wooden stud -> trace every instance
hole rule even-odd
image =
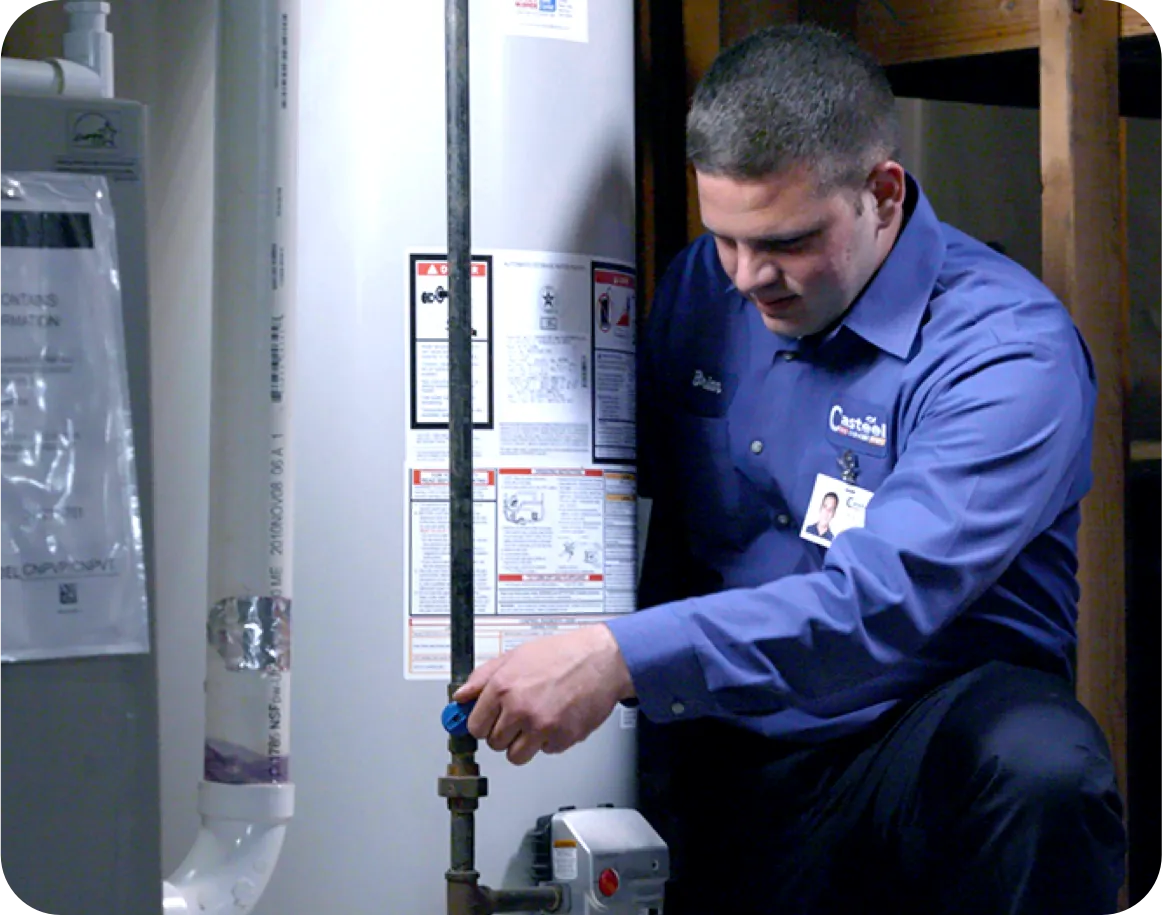
[[[1084,502],[1079,541],[1079,579],[1082,593],[1079,613],[1078,696],[1099,722],[1111,746],[1121,787],[1126,796],[1126,590],[1124,509],[1126,464],[1128,455],[1124,417],[1129,388],[1126,244],[1121,202],[1120,124],[1118,114],[1118,63],[1119,7],[1108,0],[1040,0],[1041,60],[1041,135],[1043,190],[1043,279],[1070,309],[1092,353],[1099,379],[1092,463],[1095,484]]]

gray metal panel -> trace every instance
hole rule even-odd
[[[5,665],[0,670],[0,836],[4,876],[13,890],[32,906],[55,915],[154,915],[161,911],[160,815],[159,811],[157,685],[154,653],[147,654]],[[106,167],[116,216],[131,405],[144,539],[152,640],[153,625],[152,484],[150,449],[147,287],[144,170],[145,108],[133,102],[89,102],[4,96],[1,167],[13,170],[82,170],[100,173]],[[79,110],[107,110],[118,120],[117,149],[98,152],[70,148],[70,124]]]

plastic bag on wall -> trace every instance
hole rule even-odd
[[[143,554],[130,417],[114,215],[104,176],[5,172],[0,178],[2,254],[2,483],[3,612],[0,616],[0,660],[11,661],[149,651],[149,638]]]

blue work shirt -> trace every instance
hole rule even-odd
[[[756,308],[730,284],[710,236],[698,238],[676,260],[662,279],[639,346],[640,494],[653,502],[637,612],[609,622],[635,683],[640,709],[654,723],[716,716],[771,737],[815,741],[859,730],[891,708],[968,669],[995,658],[1071,676],[1076,624],[1076,544],[1080,502],[1088,487],[1096,382],[1089,354],[1066,310],[1046,287],[1017,264],[938,219],[917,183],[909,177],[906,222],[884,264],[837,325],[813,337],[787,339],[764,328]],[[839,531],[827,548],[800,536],[819,511],[818,473],[841,479],[846,458],[856,472],[856,485],[871,492],[863,527]]]

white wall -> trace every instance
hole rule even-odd
[[[1037,275],[1041,274],[1041,189],[1038,112],[1034,110],[907,99],[898,102],[905,129],[905,163],[919,178],[939,217],[983,241],[1000,241],[1010,256]],[[1131,307],[1131,439],[1159,441],[1161,438],[1161,125],[1159,120],[1126,119],[1127,145],[1129,291]]]
[[[114,0],[107,25],[114,36],[116,95],[149,105],[147,184],[149,235],[154,481],[156,624],[161,755],[162,861],[164,874],[170,874],[189,850],[197,831],[196,790],[202,771],[204,629],[207,602],[208,504],[215,37],[216,0]],[[19,18],[5,38],[5,52],[32,58],[60,55],[65,21],[62,2],[34,6]]]

